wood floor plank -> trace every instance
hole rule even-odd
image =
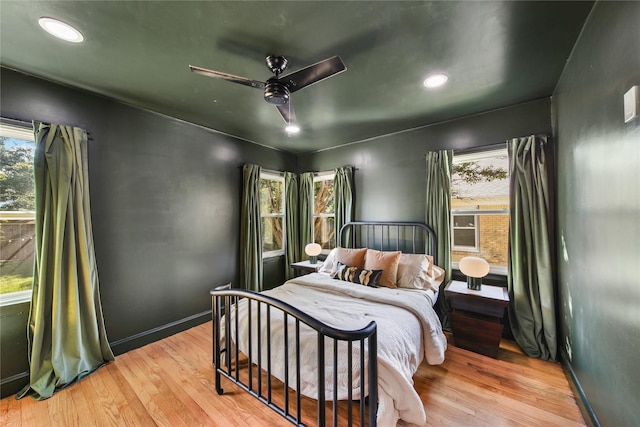
[[[19,402],[14,399],[16,398],[7,398],[2,400],[0,406],[0,425],[9,427],[18,426],[22,425],[22,419]]]
[[[211,419],[215,419],[218,412],[214,406],[208,405],[207,401],[211,399],[211,389],[206,387],[197,387],[201,383],[194,378],[193,372],[184,369],[185,364],[165,356],[170,354],[165,351],[167,345],[163,345],[162,349],[164,353],[154,352],[148,355],[165,374],[163,380],[169,389],[177,390],[176,397],[189,413],[188,417],[189,421],[189,425],[205,425],[210,424]],[[204,395],[206,399],[199,400]]]
[[[121,417],[126,425],[155,425],[153,419],[144,406],[138,395],[137,390],[132,387],[127,378],[120,369],[119,364],[113,363],[109,365],[107,370],[112,380],[111,384],[117,387],[122,395],[122,399],[117,401],[117,406]]]
[[[486,364],[466,363],[451,359],[449,364],[450,368],[465,369],[465,380],[462,386],[468,388],[470,384],[480,388],[485,392],[489,392],[500,395],[506,399],[516,400],[523,403],[534,404],[541,398],[548,400],[552,405],[547,407],[547,411],[555,408],[555,413],[560,415],[564,413],[564,405],[559,403],[567,396],[556,391],[558,386],[552,387],[540,379],[519,375],[505,368],[504,364]]]
[[[123,366],[120,368],[129,383],[134,390],[138,390],[138,394],[143,405],[158,426],[169,427],[174,426],[186,426],[179,414],[183,408],[179,403],[175,412],[173,407],[174,403],[172,398],[166,396],[158,389],[156,375],[147,364],[142,355],[144,347],[128,353],[123,358]]]
[[[585,425],[581,415],[573,398],[565,398],[571,393],[566,379],[558,383],[564,385],[564,389],[560,386],[546,387],[543,380],[553,374],[564,378],[560,365],[549,362],[543,363],[553,368],[540,374],[538,370],[530,368],[523,371],[509,362],[488,358],[450,346],[447,352],[447,359],[442,366],[421,369],[414,378],[417,390],[423,390],[418,382],[423,381],[429,384],[424,389],[427,395],[421,394],[423,401],[427,401],[428,413],[440,421],[442,414],[439,409],[443,406],[449,419],[455,419],[454,425],[502,425],[505,418],[509,420],[509,425],[568,425]]]
[[[85,395],[89,403],[89,408],[92,410],[98,426],[140,425],[139,422],[145,420],[146,411],[140,411],[140,408],[144,409],[139,403],[138,396],[131,391],[127,383],[122,381],[118,374],[119,368],[117,362],[112,362],[101,368],[94,374],[72,387],[78,386],[78,392]]]
[[[56,393],[48,400],[36,401],[28,397],[17,401],[14,396],[0,400],[0,425],[21,427],[42,426],[241,426],[287,426],[292,425],[258,400],[223,378],[224,395],[215,392],[214,373],[211,362],[211,321],[194,328],[121,355],[86,378]],[[428,426],[482,427],[509,426],[586,426],[560,364],[529,358],[524,355],[514,342],[504,341],[496,360],[449,345],[443,365],[433,366],[423,363],[414,377],[414,385],[424,404]],[[315,425],[315,400],[303,398],[301,407],[304,421],[311,426]],[[282,404],[284,396],[282,392],[273,396],[276,403]],[[338,412],[342,423],[345,419],[344,412]],[[240,370],[246,376],[247,366]]]
[[[13,402],[16,406],[20,408],[21,415],[20,419],[23,426],[42,425],[49,425],[50,421],[48,417],[48,412],[43,413],[45,419],[37,419],[42,411],[39,410],[40,402],[28,397],[26,397],[21,400],[17,401],[12,398]]]
[[[92,387],[87,387],[84,385],[89,383],[85,381],[71,386],[69,391],[70,397],[68,400],[71,401],[78,415],[82,421],[82,425],[90,425],[94,426],[98,425],[98,420],[96,407],[94,406],[93,393]]]

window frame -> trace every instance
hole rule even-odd
[[[511,214],[509,208],[501,209],[470,209],[466,208],[460,209],[452,209],[450,213],[451,245],[450,252],[456,251],[471,252],[481,252],[480,247],[480,216],[505,215],[509,218]],[[454,223],[453,219],[455,215],[472,215],[475,217],[476,231],[476,250],[469,250],[469,247],[453,246],[453,237]],[[506,145],[500,146],[493,146],[471,152],[465,152],[457,154],[454,152],[452,161],[452,165],[462,163],[471,162],[498,157],[503,157],[508,154]],[[501,266],[490,265],[490,274],[504,276],[508,276],[508,266],[503,267]],[[451,260],[451,264],[452,268],[459,269],[459,262]]]
[[[456,212],[454,213],[452,209],[451,218],[451,250],[461,251],[468,252],[480,252],[479,241],[479,216],[476,211],[462,212],[464,213]],[[455,245],[455,229],[472,229],[474,232],[474,238],[475,246],[469,246]],[[454,218],[456,216],[472,216],[474,219],[474,227],[464,227],[458,226],[456,228]]]
[[[280,217],[282,220],[282,234],[283,248],[276,250],[262,252],[262,258],[264,259],[282,256],[285,254],[285,250],[284,246],[286,241],[286,187],[284,176],[281,172],[265,171],[264,169],[260,174],[260,180],[279,181],[282,185],[282,198],[281,203],[282,209],[282,213],[266,213],[260,212],[261,220],[262,222],[264,218],[276,218]],[[261,235],[261,247],[264,247],[264,243]]]
[[[327,171],[321,172],[314,173],[313,180],[313,184],[311,190],[311,197],[310,197],[312,206],[311,235],[315,241],[315,218],[333,218],[334,229],[335,227],[335,199],[334,201],[334,209],[333,213],[320,213],[316,214],[315,209],[315,183],[321,181],[335,181],[335,171]],[[338,231],[334,230],[334,247],[337,246],[337,232]],[[332,250],[323,248],[321,251],[321,254],[326,255]]]
[[[14,120],[4,118],[0,118],[0,136],[15,139],[36,143],[33,127],[30,123],[14,121]],[[33,288],[31,289],[6,293],[0,293],[0,307],[30,302],[32,298]],[[33,219],[35,222],[35,211],[1,211],[4,212],[22,212],[23,214],[27,212],[32,213]],[[3,216],[0,220],[6,220]],[[6,215],[8,217],[14,215]]]

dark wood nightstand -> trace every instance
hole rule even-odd
[[[509,303],[509,297],[506,288],[487,285],[483,284],[480,291],[468,290],[466,282],[456,281],[450,281],[445,288],[445,295],[449,302],[452,309],[450,317],[454,343],[456,346],[495,358],[497,354],[504,327],[502,321],[506,308]]]
[[[315,264],[311,264],[308,259],[304,261],[296,262],[289,265],[300,274],[298,275],[302,275],[318,271],[322,264],[322,262],[318,262]]]

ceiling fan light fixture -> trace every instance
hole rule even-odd
[[[286,131],[289,135],[296,134],[300,132],[300,127],[296,124],[291,123],[287,125],[285,129]]]
[[[428,88],[434,88],[439,87],[443,85],[447,82],[448,78],[445,74],[435,74],[428,76],[424,81],[424,86]]]
[[[85,40],[82,33],[70,25],[56,19],[47,17],[42,17],[38,20],[38,24],[46,31],[50,34],[60,39],[74,43],[79,43]]]

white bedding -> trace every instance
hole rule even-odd
[[[398,419],[417,426],[427,423],[423,403],[413,386],[413,377],[424,357],[430,365],[443,363],[446,346],[446,339],[442,331],[440,322],[432,307],[434,295],[432,291],[403,289],[373,288],[333,279],[322,274],[312,273],[289,281],[281,286],[263,293],[296,307],[311,316],[335,328],[354,330],[363,328],[373,320],[377,323],[378,357],[378,426],[396,426]],[[301,324],[300,332],[301,350],[301,394],[317,399],[317,333]],[[284,351],[281,343],[284,336],[282,313],[272,309],[271,334],[271,373],[284,382]],[[340,343],[338,351],[338,399],[346,399],[349,385],[346,384],[347,360],[343,356],[345,343]],[[333,399],[333,340],[327,340],[325,344],[326,378],[325,390],[327,399]],[[239,350],[248,355],[246,300],[239,304],[240,333]],[[354,399],[360,399],[359,356],[359,345],[353,344],[353,374],[352,393]],[[288,339],[289,343],[289,364],[295,364],[295,320],[289,315]],[[295,367],[289,368],[289,386],[296,388]],[[266,320],[262,320],[262,337],[263,349],[267,349]],[[256,337],[258,332],[253,327],[254,344],[252,362],[257,363]],[[268,366],[264,350],[261,363],[264,370]],[[254,302],[252,310],[254,320],[257,313]]]

